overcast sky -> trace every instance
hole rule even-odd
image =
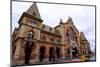
[[[95,7],[86,6],[72,5],[67,5],[55,4],[37,3],[38,8],[42,19],[44,21],[43,23],[52,27],[54,27],[59,24],[59,21],[61,17],[64,22],[67,21],[68,17],[68,16],[72,17],[74,24],[79,31],[80,32],[84,32],[85,35],[87,39],[90,43],[90,45],[93,52],[95,49]],[[32,4],[33,3],[19,2],[13,2],[12,5],[12,32],[16,26],[17,28],[18,26],[18,21],[23,12],[25,12]]]

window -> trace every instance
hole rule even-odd
[[[54,38],[52,37],[50,38],[51,42],[54,42]]]
[[[33,16],[36,16],[36,14],[37,13],[33,12]]]
[[[28,35],[28,37],[33,39],[34,35],[33,37],[33,32],[31,30]]]
[[[45,25],[43,25],[42,28],[45,28]]]
[[[28,25],[36,27],[36,22],[35,21],[31,19],[27,19],[27,21]]]
[[[70,30],[68,33],[69,33],[69,39],[72,40],[73,40],[73,34]]]
[[[41,40],[45,41],[46,40],[46,36],[44,35],[42,35],[41,38]]]
[[[67,40],[71,40],[69,41],[74,40],[74,37],[73,30],[71,29],[66,30],[68,31],[66,35],[67,35]]]
[[[32,20],[31,22],[31,20],[27,18],[26,20],[26,24],[31,25]]]
[[[29,25],[32,25],[32,20],[29,20]]]
[[[34,21],[32,21],[32,26],[36,27],[36,22]]]
[[[49,28],[50,31],[52,31],[52,28]]]
[[[69,35],[70,34],[66,33],[66,40],[69,41]]]

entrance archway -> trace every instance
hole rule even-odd
[[[77,47],[73,47],[75,48],[72,48],[72,58],[77,58],[77,56],[78,52]]]
[[[34,44],[33,42],[26,42],[25,47],[25,64],[29,64],[29,60],[31,55],[32,49],[32,48]]]
[[[41,47],[40,48],[40,62],[43,62],[43,60],[45,57],[45,47],[43,46]]]
[[[54,48],[52,47],[50,47],[49,52],[49,61],[52,62],[53,62],[55,58],[54,55]]]
[[[56,50],[57,59],[61,58],[60,57],[60,48],[57,47]]]

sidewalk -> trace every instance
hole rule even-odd
[[[61,62],[81,62],[81,60],[79,59],[74,59],[70,60],[64,60]]]

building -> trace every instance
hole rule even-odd
[[[55,27],[53,28],[47,25],[43,24],[43,21],[40,16],[36,3],[33,3],[31,7],[25,12],[24,11],[21,17],[18,22],[19,23],[19,27],[15,29],[12,35],[12,64],[16,65],[27,64],[38,64],[42,62],[44,63],[55,62],[59,62],[61,60],[68,59],[73,60],[71,59],[80,58],[78,57],[84,54],[88,55],[89,54],[88,52],[90,48],[89,45],[89,43],[85,37],[83,32],[79,32],[77,28],[75,26],[73,21],[71,17],[68,17],[68,20],[65,22],[62,21],[62,19],[60,19],[59,24]]]
[[[81,55],[89,55],[90,53],[91,52],[89,43],[86,38],[83,32],[80,32],[80,42],[81,46],[80,47],[81,51]]]

